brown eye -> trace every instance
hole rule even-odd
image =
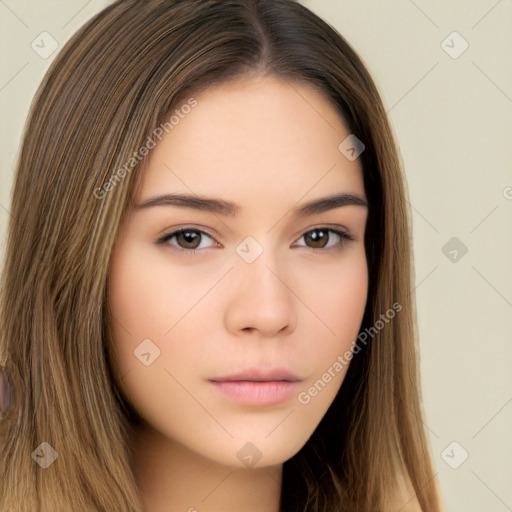
[[[301,238],[305,240],[305,244],[298,244],[312,249],[325,250],[333,250],[342,249],[346,242],[353,240],[353,237],[344,231],[325,227],[319,227],[305,233]]]
[[[181,229],[165,235],[158,240],[157,243],[162,244],[167,244],[172,246],[178,250],[185,252],[189,249],[192,253],[196,249],[203,249],[205,247],[203,242],[208,239],[213,240],[211,236],[200,230],[188,228],[184,229]],[[210,244],[210,246],[206,245],[206,247],[211,247],[214,245]],[[203,247],[199,246],[203,245]]]
[[[197,231],[187,230],[179,232],[176,236],[176,239],[181,247],[186,248],[192,249],[196,249],[199,245],[201,238],[201,234]]]
[[[329,239],[329,231],[321,229],[316,229],[311,231],[304,235],[305,239],[311,242],[310,247],[315,248],[324,248],[327,243]]]

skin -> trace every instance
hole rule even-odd
[[[147,423],[133,438],[134,471],[147,512],[181,511],[198,512],[278,512],[283,463],[303,448],[340,389],[347,367],[337,373],[306,405],[299,402],[296,394],[284,402],[269,406],[240,405],[219,391],[209,380],[254,366],[287,368],[301,378],[296,392],[308,390],[351,346],[358,333],[366,303],[368,279],[364,240],[367,206],[349,205],[297,218],[292,210],[310,201],[338,193],[349,193],[366,200],[359,158],[351,162],[337,148],[350,133],[330,103],[310,86],[288,83],[272,77],[254,77],[216,86],[197,96],[197,106],[152,150],[135,195],[134,206],[121,227],[112,258],[109,293],[113,324],[115,358],[113,362],[122,393]],[[233,216],[176,206],[137,207],[149,199],[169,192],[221,198],[238,204],[241,212]],[[161,354],[147,367],[133,353],[145,338],[159,348]],[[250,264],[235,249],[250,235],[264,251]],[[236,455],[247,442],[255,446],[245,450],[262,457],[251,468]],[[200,240],[176,236],[159,245],[156,240],[183,227],[191,229]],[[347,231],[353,240],[343,240],[325,227]],[[253,255],[256,246],[243,246]]]

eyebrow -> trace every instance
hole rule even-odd
[[[241,207],[235,203],[220,199],[192,195],[176,194],[167,194],[151,198],[134,207],[138,210],[159,206],[173,206],[198,210],[234,217],[239,213]],[[343,193],[333,195],[317,199],[307,203],[295,209],[294,212],[295,216],[302,217],[309,215],[322,213],[337,208],[347,206],[357,206],[368,207],[367,201],[361,197],[353,194]]]

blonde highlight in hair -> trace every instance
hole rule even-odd
[[[107,292],[111,257],[119,228],[128,211],[146,160],[127,166],[154,131],[182,102],[217,83],[264,74],[312,86],[328,98],[349,128],[367,146],[361,158],[369,212],[365,241],[369,275],[368,301],[361,329],[369,329],[392,304],[400,303],[401,311],[354,356],[338,396],[305,446],[283,466],[282,512],[363,512],[385,510],[402,476],[410,481],[423,511],[438,512],[439,506],[424,428],[417,363],[415,312],[412,291],[411,233],[404,178],[390,126],[376,87],[358,56],[337,32],[299,3],[291,0],[117,0],[84,25],[63,48],[45,76],[32,105],[26,125],[13,189],[0,308],[0,362],[10,373],[15,389],[15,408],[0,425],[0,510],[53,512],[110,511],[142,512],[142,501],[133,476],[130,442],[133,425],[140,419],[118,392],[119,376],[112,373],[111,326],[116,320],[110,315]],[[44,441],[58,452],[58,461],[43,470],[30,455]]]

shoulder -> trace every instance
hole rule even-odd
[[[408,476],[400,475],[398,478],[398,490],[386,503],[384,510],[386,512],[429,512],[422,509],[418,500],[416,493]],[[440,510],[445,511],[444,505],[440,498]],[[434,480],[437,488],[438,488],[437,476]]]
[[[424,512],[421,508],[415,492],[412,488],[406,485],[402,485],[396,494],[387,500],[385,505],[384,512]]]

